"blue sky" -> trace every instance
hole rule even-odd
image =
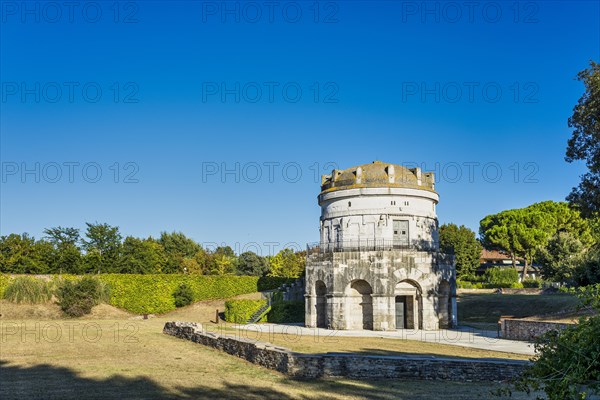
[[[584,87],[573,78],[593,60],[600,61],[600,5],[594,1],[486,2],[431,2],[391,1],[209,2],[197,1],[81,2],[71,9],[63,3],[1,1],[0,51],[1,107],[0,117],[2,166],[0,234],[28,232],[39,238],[44,228],[61,225],[82,228],[87,220],[118,225],[124,235],[156,236],[162,231],[182,231],[202,243],[227,243],[239,251],[252,246],[265,253],[288,244],[318,241],[319,176],[336,166],[344,168],[376,160],[422,167],[438,173],[439,221],[464,224],[475,230],[484,215],[545,200],[563,200],[585,168],[564,162],[565,146],[570,135],[567,120]]]

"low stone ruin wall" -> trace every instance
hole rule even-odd
[[[501,328],[501,337],[504,339],[528,341],[532,341],[543,334],[550,331],[555,330],[557,331],[562,330],[571,325],[567,323],[560,323],[544,321],[539,321],[520,319],[503,318],[500,320]]]
[[[506,294],[513,295],[517,294],[536,295],[540,295],[544,293],[544,290],[539,288],[502,288],[501,291],[502,294]],[[497,292],[500,289],[496,289]]]
[[[163,333],[218,349],[256,364],[296,378],[330,378],[345,377],[355,379],[402,379],[425,380],[476,381],[507,381],[519,376],[528,363],[524,361],[439,358],[412,356],[372,356],[347,353],[307,354],[295,353],[286,348],[278,347],[268,343],[205,332],[196,323],[166,322]]]

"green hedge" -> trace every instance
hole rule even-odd
[[[485,270],[484,275],[476,277],[465,277],[462,279],[457,279],[457,287],[465,289],[481,289],[504,288],[524,288],[523,284],[519,282],[519,274],[514,268],[506,267],[493,267]]]
[[[278,288],[281,285],[291,280],[286,278],[246,276],[214,276],[208,275],[174,274],[141,275],[135,274],[101,274],[95,276],[102,282],[110,286],[110,304],[137,314],[160,314],[176,309],[173,294],[181,284],[185,284],[191,288],[194,302],[205,300],[229,298],[237,295]],[[51,284],[53,288],[58,287],[59,282],[64,280],[73,281],[78,280],[83,276],[73,275],[51,275]],[[8,284],[8,282],[14,278],[7,274],[0,274],[0,297]]]
[[[185,284],[191,288],[194,302],[205,300],[227,298],[242,294],[257,292],[273,285],[280,286],[281,279],[266,279],[253,276],[222,276],[169,274],[155,275],[108,274],[99,276],[100,280],[110,285],[111,291],[110,304],[138,314],[158,314],[167,312],[176,308],[173,293],[181,284]]]
[[[524,284],[517,282],[508,284],[496,283],[474,282],[458,280],[457,278],[457,287],[463,289],[485,289],[508,288],[516,288],[514,289],[524,288]]]
[[[542,281],[537,279],[525,279],[522,281],[523,287],[528,288],[542,288]]]
[[[273,304],[267,316],[267,321],[274,323],[285,323],[304,322],[305,318],[305,305],[303,301],[282,301]]]
[[[519,275],[517,271],[513,268],[492,267],[485,270],[484,275],[486,282],[493,285],[500,285],[504,287],[511,287],[511,285],[518,283],[519,279]]]
[[[230,300],[225,302],[225,319],[227,322],[238,323],[246,323],[250,317],[262,307],[267,304],[265,299],[261,300]],[[261,318],[259,322],[266,322],[266,315]]]

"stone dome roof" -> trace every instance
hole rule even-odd
[[[372,162],[374,163],[361,165],[342,170],[333,170],[331,175],[322,175],[322,181],[321,188],[323,192],[338,190],[358,188],[375,188],[379,187],[404,188],[413,188],[431,191],[435,191],[435,180],[433,172],[421,172],[420,168],[409,168],[396,164],[391,164],[378,161]]]

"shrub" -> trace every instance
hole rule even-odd
[[[281,301],[273,304],[267,315],[267,321],[275,323],[285,323],[304,322],[305,316],[305,305],[303,301]]]
[[[57,295],[61,309],[68,315],[74,317],[79,317],[90,313],[93,306],[105,301],[109,298],[107,286],[94,277],[84,277],[78,281],[65,280],[60,283],[57,290]]]
[[[468,281],[463,281],[459,279],[457,279],[456,282],[457,287],[459,288],[468,289],[472,289],[472,283]]]
[[[564,294],[569,294],[571,295],[579,293],[579,288],[574,287],[562,286],[560,287],[559,288],[559,293]]]
[[[542,281],[537,279],[524,279],[522,282],[523,287],[526,288],[541,288],[542,286]]]
[[[227,322],[240,323],[246,323],[251,316],[267,304],[265,300],[231,300],[225,302],[225,319]],[[266,315],[261,318],[259,322],[263,322],[266,321]]]
[[[499,285],[495,287],[512,287],[511,285],[518,283],[519,277],[517,271],[513,268],[492,267],[487,269],[484,274],[485,280],[488,283],[492,285]]]
[[[596,312],[590,316],[582,316],[577,324],[573,324],[560,331],[553,330],[544,334],[536,340],[535,347],[536,353],[527,369],[516,382],[516,388],[527,393],[537,390],[543,390],[549,399],[579,399],[596,398],[600,393],[600,341],[598,341],[598,332],[600,332],[600,284],[583,288],[577,291],[583,305],[590,307]]]
[[[181,307],[186,306],[193,303],[193,293],[190,287],[183,282],[175,291],[173,294],[175,307]]]
[[[7,285],[4,291],[3,298],[18,304],[22,303],[35,304],[47,303],[52,298],[52,293],[47,282],[41,279],[27,276],[22,276],[14,279]]]
[[[467,281],[473,283],[479,282],[481,283],[485,281],[485,277],[482,275],[478,275],[470,274],[468,275],[464,275],[459,278],[457,278],[457,280],[459,279],[462,281]]]
[[[480,289],[487,288],[487,284],[481,282],[465,281],[457,279],[457,286],[458,288],[467,289]]]

